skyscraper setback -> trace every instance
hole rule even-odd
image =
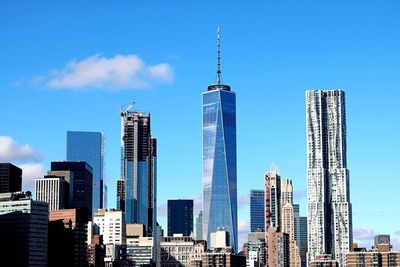
[[[350,201],[349,172],[347,168],[346,145],[346,125],[345,102],[345,93],[340,90],[332,90],[326,91],[315,90],[306,92],[306,114],[307,136],[308,214],[308,260],[315,260],[317,256],[324,254],[331,254],[343,267],[345,253],[349,252],[352,244],[352,209]]]
[[[121,112],[121,176],[124,182],[118,181],[119,186],[123,185],[125,190],[119,189],[118,200],[125,200],[125,208],[126,224],[139,223],[145,225],[147,233],[151,235],[156,224],[156,139],[151,137],[150,118],[150,114],[146,112],[129,111],[129,107],[127,110]]]
[[[218,29],[218,60],[217,83],[208,87],[208,91],[203,93],[203,123],[202,127],[203,141],[203,234],[204,240],[210,241],[210,234],[222,228],[229,233],[230,239],[230,244],[237,252],[237,179],[236,146],[236,96],[229,86],[221,83],[220,54],[220,35]]]

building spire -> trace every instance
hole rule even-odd
[[[217,30],[218,38],[218,59],[217,68],[218,66],[217,73],[217,84],[220,85],[221,83],[221,64],[220,51],[221,53],[220,48],[220,29],[218,26]]]

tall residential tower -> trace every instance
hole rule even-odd
[[[208,87],[208,91],[203,93],[203,123],[202,127],[203,141],[203,230],[203,237],[210,245],[210,234],[222,228],[229,233],[230,239],[230,245],[237,251],[238,234],[237,229],[237,174],[236,151],[236,96],[229,86],[221,83],[220,54],[220,35],[218,29],[218,60],[217,83]]]
[[[308,261],[315,260],[317,256],[324,254],[331,254],[343,267],[345,254],[350,251],[352,243],[352,209],[350,201],[349,172],[347,168],[346,145],[346,125],[345,102],[345,93],[340,90],[332,90],[326,91],[314,90],[306,92],[307,153],[308,199]]]
[[[124,190],[119,189],[118,200],[125,200],[124,208],[126,223],[130,224],[134,223],[145,224],[147,235],[151,235],[155,229],[156,223],[156,139],[151,137],[150,124],[150,114],[146,112],[133,111],[129,111],[130,107],[124,111],[121,109],[121,174],[122,180],[117,181],[119,186],[124,186]]]

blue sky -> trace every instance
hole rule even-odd
[[[30,188],[32,178],[47,170],[51,161],[65,160],[66,130],[103,131],[106,136],[106,168],[109,191],[109,206],[115,206],[115,181],[119,174],[119,107],[135,100],[137,109],[151,111],[152,134],[158,138],[158,200],[162,212],[167,199],[200,197],[201,193],[201,93],[216,80],[216,28],[220,26],[222,34],[222,78],[237,94],[238,176],[238,192],[240,201],[239,226],[242,238],[248,228],[249,212],[247,197],[250,189],[263,189],[263,175],[274,161],[278,165],[282,176],[293,179],[296,201],[301,204],[301,214],[306,215],[305,89],[342,89],[346,91],[348,140],[348,165],[350,172],[355,240],[368,245],[375,233],[390,233],[395,244],[400,245],[399,227],[400,213],[398,206],[399,166],[399,104],[400,38],[398,32],[400,26],[399,3],[395,1],[240,1],[173,1],[84,1],[2,1],[0,5],[0,112],[1,116],[0,139],[0,161],[8,160],[24,167],[25,190]],[[159,221],[166,227],[166,216],[160,216]]]

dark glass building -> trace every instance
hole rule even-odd
[[[193,200],[168,200],[168,236],[173,236],[173,234],[183,234],[183,236],[190,236],[193,231]]]
[[[92,211],[95,212],[99,209],[103,207],[104,175],[104,137],[102,133],[98,132],[91,132],[71,131],[67,131],[67,142],[66,157],[67,161],[84,161],[88,163],[93,169],[93,178],[92,207]]]
[[[79,209],[82,208],[86,208],[90,211],[90,215],[92,211],[92,184],[93,171],[91,166],[87,163],[83,161],[75,162],[68,162],[64,161],[62,162],[51,162],[51,171],[69,171],[73,173],[72,181],[70,181],[70,184],[72,195],[69,196],[71,205],[69,208],[75,208]]]
[[[255,232],[259,228],[264,229],[265,225],[264,223],[265,219],[264,220],[265,216],[264,210],[265,204],[264,195],[265,197],[264,190],[251,190],[250,197],[250,220],[251,232]]]
[[[15,192],[17,192],[21,191],[22,185],[22,170],[19,168],[10,163],[0,163],[0,193]]]

